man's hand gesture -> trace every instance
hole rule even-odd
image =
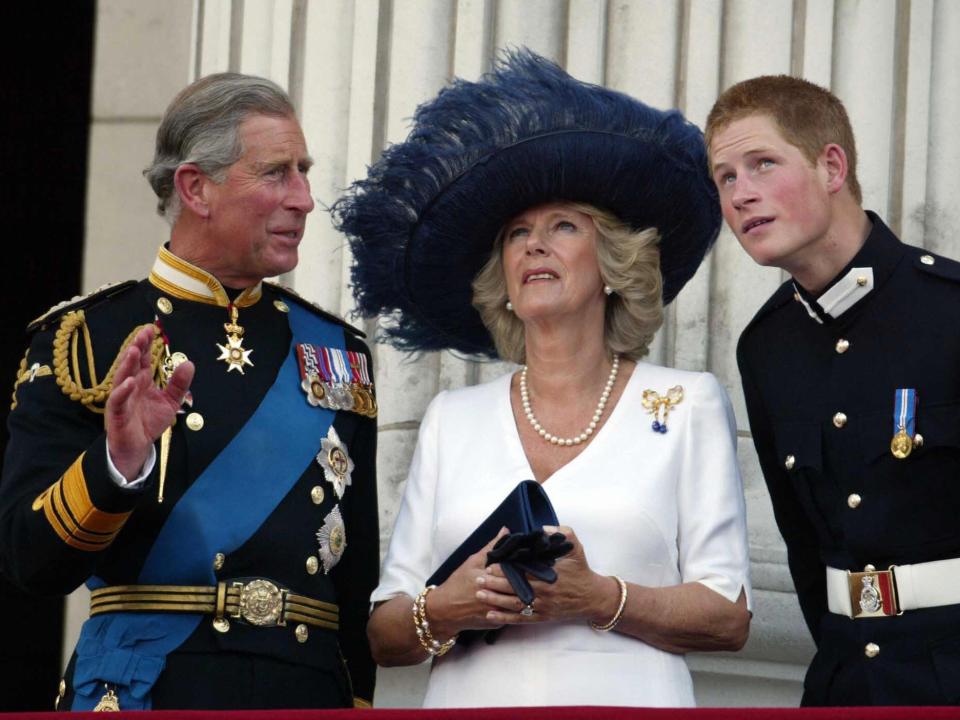
[[[142,329],[125,351],[114,377],[114,386],[106,405],[105,418],[108,451],[115,467],[128,480],[136,479],[149,455],[151,446],[173,422],[192,381],[195,369],[191,362],[184,362],[175,369],[165,388],[158,388],[154,383],[154,370],[151,365],[150,348],[155,333],[152,325]]]

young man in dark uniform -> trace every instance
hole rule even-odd
[[[4,574],[32,592],[66,593],[85,581],[92,591],[91,611],[59,691],[59,709],[344,707],[371,702],[375,675],[365,635],[369,595],[378,578],[378,540],[375,469],[376,413],[369,353],[358,331],[264,279],[294,269],[307,215],[314,207],[307,175],[311,161],[289,97],[269,80],[225,73],[198,80],[175,98],[159,127],[155,160],[146,173],[173,228],[146,281],[124,283],[53,309],[30,325],[33,338],[18,375],[9,423],[11,438],[0,489],[0,557]]]
[[[862,210],[853,134],[842,103],[829,92],[803,80],[784,76],[757,78],[735,85],[722,94],[709,115],[706,134],[713,177],[719,189],[724,217],[746,252],[760,265],[781,267],[792,276],[763,306],[739,338],[738,355],[751,429],[803,612],[818,649],[805,680],[804,705],[955,704],[960,699],[960,420],[960,264],[901,243],[876,214]]]

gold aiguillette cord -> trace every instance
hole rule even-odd
[[[164,491],[170,445],[172,434],[172,426],[166,429],[162,434],[160,440],[160,459],[158,503],[162,504],[164,500]]]

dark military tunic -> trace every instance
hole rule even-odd
[[[0,556],[2,572],[29,591],[67,594],[93,574],[109,585],[135,584],[154,540],[177,501],[247,422],[272,384],[290,349],[291,332],[283,306],[304,302],[265,283],[259,301],[239,309],[237,321],[244,329],[243,346],[253,351],[243,372],[229,371],[216,344],[226,344],[227,308],[183,299],[147,280],[110,289],[46,317],[36,330],[18,384],[9,423],[11,437],[0,488]],[[318,462],[311,462],[279,504],[247,541],[217,564],[216,579],[265,578],[295,593],[339,606],[339,632],[318,627],[260,627],[233,621],[228,632],[217,632],[206,616],[182,645],[166,658],[166,665],[151,693],[153,708],[255,708],[348,706],[373,699],[374,669],[365,634],[369,596],[378,576],[378,530],[375,471],[376,421],[353,412],[338,411],[332,425],[354,464],[351,481],[340,501]],[[64,395],[56,379],[53,345],[64,312],[81,308],[85,312],[95,376],[92,380],[81,332],[75,359],[68,344],[67,361],[87,384],[102,380],[131,329],[159,318],[172,352],[183,352],[196,366],[191,409],[203,422],[180,415],[173,429],[162,504],[158,502],[159,458],[142,488],[120,489],[108,474],[103,416]],[[319,560],[317,532],[337,504],[345,525],[346,549],[328,574]],[[344,326],[346,349],[370,355],[357,330]],[[60,709],[71,707],[73,656]],[[223,478],[219,485],[224,500],[239,501],[231,495],[231,478]],[[229,511],[202,520],[212,524],[230,524]],[[297,433],[293,424],[274,428],[276,433]],[[311,439],[319,452],[322,438]],[[343,324],[331,315],[326,322]]]
[[[829,313],[800,288],[787,281],[762,308],[739,339],[738,356],[751,429],[780,530],[787,545],[790,569],[804,616],[818,650],[805,679],[804,705],[954,704],[960,701],[960,605],[910,610],[899,616],[853,619],[828,611],[824,566],[853,571],[960,557],[960,263],[902,244],[872,212],[873,229],[860,252],[820,297],[853,273],[865,287],[842,312]],[[919,399],[916,428],[924,442],[903,460],[891,454],[895,390],[914,388]]]

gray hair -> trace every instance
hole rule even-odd
[[[178,167],[186,163],[196,164],[203,173],[218,183],[223,181],[226,169],[242,156],[243,149],[238,127],[251,115],[264,115],[281,117],[296,116],[293,104],[285,91],[270,80],[237,73],[218,73],[201,78],[182,90],[167,108],[157,132],[155,155],[152,163],[143,173],[158,197],[157,212],[173,225],[181,209],[179,196],[174,188],[174,176]]]
[[[660,270],[659,233],[656,228],[634,230],[611,214],[588,204],[572,202],[566,206],[591,217],[597,230],[597,258],[602,280],[614,291],[606,300],[604,338],[607,350],[637,361],[645,356],[655,333],[663,323],[662,278]],[[523,322],[504,306],[508,300],[502,260],[502,251],[504,228],[499,232],[488,260],[473,282],[473,304],[493,339],[500,358],[517,363],[525,363],[525,331]]]

